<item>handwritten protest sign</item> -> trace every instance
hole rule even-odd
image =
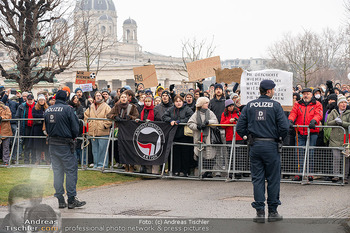
[[[283,106],[292,106],[293,102],[293,92],[292,88],[293,84],[293,74],[290,72],[279,70],[264,70],[260,71],[251,71],[253,72],[244,71],[242,75],[240,84],[241,90],[241,103],[246,105],[249,101],[257,99],[260,95],[259,89],[260,83],[263,80],[269,79],[274,81],[276,85],[275,89],[275,93],[272,99],[279,102]]]
[[[135,82],[138,83],[143,83],[145,88],[148,88],[155,87],[158,85],[158,81],[156,73],[156,70],[154,65],[148,65],[150,66],[134,67],[133,69]]]
[[[213,57],[200,60],[189,63],[186,64],[189,77],[189,81],[194,81],[204,79],[210,77],[215,76],[215,70],[213,69],[221,69],[221,64],[219,55],[215,57]]]
[[[183,93],[187,93],[189,92],[189,88],[190,88],[188,84],[179,84],[175,86],[176,92],[178,94]]]
[[[89,92],[93,90],[92,87],[92,83],[87,83],[89,84],[80,84],[80,88],[81,88],[83,92]]]
[[[228,69],[227,68],[223,69],[223,70],[219,68],[220,69],[215,70],[216,78],[216,82],[219,83],[225,83],[229,84],[233,82],[238,83],[240,83],[241,79],[241,76],[243,72],[243,70],[242,68],[238,68]]]
[[[76,82],[74,83],[78,84],[82,84],[91,83],[94,85],[96,80],[96,76],[95,73],[92,72],[78,71],[76,73]]]

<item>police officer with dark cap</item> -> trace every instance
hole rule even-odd
[[[67,95],[65,91],[59,90],[56,95],[56,103],[48,108],[45,112],[44,115],[46,130],[48,136],[49,148],[49,152],[51,155],[52,167],[54,174],[54,187],[56,192],[54,196],[58,199],[59,204],[59,208],[65,208],[67,205],[63,196],[65,192],[63,187],[64,177],[66,173],[66,188],[68,199],[68,208],[73,209],[76,207],[81,207],[87,203],[83,201],[79,201],[76,197],[77,169],[78,171],[77,159],[73,153],[75,149],[74,142],[75,138],[78,136],[79,130],[79,124],[78,119],[74,112],[73,108],[66,104]]]
[[[254,201],[251,206],[256,209],[257,215],[253,220],[256,222],[265,222],[265,178],[267,181],[267,187],[268,221],[278,221],[283,219],[281,215],[277,212],[277,208],[281,203],[279,199],[281,172],[281,161],[280,157],[281,141],[287,136],[289,128],[289,123],[280,104],[272,99],[275,92],[275,83],[271,80],[263,80],[260,84],[260,92],[261,96],[257,99],[249,102],[243,110],[237,124],[237,133],[244,138],[248,138],[248,142],[252,181],[254,190]]]

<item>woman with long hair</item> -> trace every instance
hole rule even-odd
[[[49,165],[51,160],[48,151],[48,147],[44,138],[36,138],[31,140],[32,149],[33,153],[36,156],[36,160],[35,165],[39,165],[41,161],[47,163],[45,164]],[[47,105],[46,99],[44,95],[38,95],[38,100],[36,104],[32,111],[33,118],[43,118],[45,110],[48,108],[48,103]],[[43,121],[41,120],[34,120],[31,135],[34,136],[46,136],[43,132]]]
[[[78,137],[82,137],[83,129],[84,111],[83,107],[81,104],[77,95],[74,95],[68,103],[73,109],[76,116],[78,117],[79,121],[79,133]],[[77,144],[74,153],[77,158],[78,163],[81,162],[81,159],[84,158],[84,165],[87,165],[85,159],[86,161],[86,156],[82,156],[82,151],[81,147],[82,143],[82,140],[77,140]]]
[[[184,105],[184,99],[179,95],[174,96],[174,106],[170,107],[163,115],[163,121],[168,122],[173,126],[178,125],[178,127],[174,138],[174,142],[191,143],[192,138],[184,135],[184,126],[178,124],[181,123],[187,123],[191,116],[192,116],[193,112],[190,108]],[[173,172],[175,176],[182,176],[186,177],[190,174],[191,160],[191,152],[192,150],[190,146],[182,145],[174,145],[173,150],[173,168],[172,172]]]
[[[133,104],[129,103],[127,97],[126,93],[122,93],[120,96],[119,101],[115,103],[114,107],[111,110],[107,115],[107,119],[112,119],[116,121],[115,126],[116,127],[118,127],[118,122],[122,121],[123,120],[135,120],[139,117],[139,113],[136,106]],[[118,146],[118,142],[116,140],[114,146],[114,158],[116,162],[116,163],[120,163],[119,158]],[[134,170],[134,166],[132,165],[125,165],[125,171],[129,172],[133,172]]]

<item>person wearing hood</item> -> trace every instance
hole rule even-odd
[[[92,149],[94,164],[94,168],[98,168],[107,167],[109,162],[107,155],[106,162],[104,165],[105,154],[107,149],[108,140],[107,139],[110,132],[111,122],[106,120],[88,120],[88,118],[107,118],[107,114],[112,110],[103,100],[102,94],[98,91],[96,91],[94,97],[94,103],[90,107],[90,108],[85,111],[84,116],[84,120],[85,124],[89,123],[89,130],[88,132],[89,136],[96,137],[91,140],[92,145]]]
[[[155,92],[155,98],[157,96],[161,96],[163,91],[165,90],[164,87],[163,87],[160,85],[158,85]]]
[[[185,101],[185,105],[189,107],[189,109],[190,107],[193,112],[195,112],[196,108],[196,102],[194,98],[194,95],[190,92],[186,94],[184,99]]]
[[[193,114],[193,111],[188,107],[184,105],[184,101],[182,97],[177,94],[174,99],[174,106],[167,109],[162,118],[164,122],[168,122],[173,126],[178,125],[178,127],[174,138],[174,142],[190,143],[192,142],[192,138],[184,135],[184,126],[178,123],[187,123],[190,118]],[[173,169],[172,171],[175,176],[182,176],[186,177],[190,174],[191,158],[191,154],[192,150],[190,146],[178,145],[174,145],[173,150]]]
[[[163,91],[162,95],[161,96],[161,103],[154,108],[155,120],[156,121],[162,121],[162,118],[166,110],[173,106],[173,102],[172,104],[170,97],[170,93],[167,91]]]
[[[310,129],[310,146],[316,146],[316,144],[320,128],[315,128],[320,122],[323,118],[323,109],[321,103],[317,101],[313,97],[311,88],[304,88],[301,93],[303,95],[302,99],[294,104],[289,116],[288,119],[292,128],[295,125],[308,125]],[[305,146],[307,141],[308,135],[307,127],[300,127],[298,133],[296,142],[298,142],[298,146]],[[309,165],[310,167],[309,171],[313,173],[313,157],[314,151],[310,149],[309,158]],[[300,169],[298,172],[302,172],[303,168],[303,156],[296,158],[297,165],[299,165]],[[301,181],[301,176],[297,175],[293,178],[293,181]],[[313,182],[313,177],[309,175],[308,180]],[[303,154],[302,151],[304,150],[300,150],[298,154]]]
[[[199,97],[196,103],[196,112],[192,115],[187,124],[189,128],[193,130],[193,143],[196,144],[201,141],[201,132],[203,132],[203,143],[210,145],[211,143],[211,132],[209,124],[217,124],[218,121],[215,115],[212,111],[208,109],[209,102],[209,98],[205,97]],[[216,153],[216,149],[210,146],[206,146],[204,151],[202,153],[204,170],[205,169],[211,170],[213,166]],[[199,147],[195,145],[194,150],[194,160],[197,161],[200,154]],[[203,178],[212,178],[212,172],[207,172],[203,174]],[[210,127],[215,128],[215,125]]]
[[[345,96],[339,96],[337,101],[337,105],[331,112],[328,116],[327,121],[327,125],[332,126],[340,126],[345,129],[333,128],[331,130],[329,140],[329,147],[342,147],[344,142],[344,129],[346,132],[346,141],[348,142],[349,138],[348,137],[348,128],[350,125],[350,111],[347,107],[347,101]],[[342,174],[342,159],[343,157],[340,149],[332,149],[333,155],[333,172],[336,176],[332,178],[332,181],[335,182],[339,181],[339,175]],[[344,183],[348,184],[349,168],[349,158],[346,156],[345,163]]]

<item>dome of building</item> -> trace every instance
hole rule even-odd
[[[134,20],[130,18],[128,19],[126,19],[123,24],[124,25],[130,24],[137,25],[135,20]]]
[[[81,10],[88,11],[92,10],[101,11],[115,11],[115,6],[113,2],[113,0],[78,0],[76,6],[76,10]]]
[[[113,21],[113,20],[110,16],[105,14],[105,15],[100,16],[99,20],[104,20]]]

